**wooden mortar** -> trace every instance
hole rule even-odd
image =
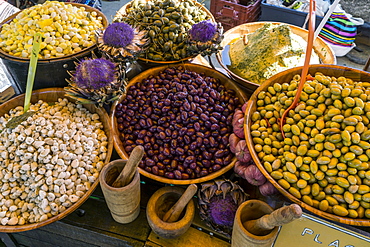
[[[106,201],[108,207],[114,220],[119,223],[125,224],[134,221],[140,213],[140,175],[137,169],[130,183],[123,187],[119,187],[117,188],[112,186],[117,177],[123,169],[127,161],[122,159],[118,159],[111,162],[104,166],[101,172],[99,177],[100,185]]]
[[[144,154],[144,149],[140,144],[133,149],[131,154],[124,167],[111,186],[118,188],[119,187],[123,187],[130,183],[137,170],[138,165],[142,159],[142,158]]]
[[[288,223],[293,220],[299,218],[302,214],[302,209],[296,204],[294,204],[280,208],[274,211],[267,203],[259,200],[249,200],[240,205],[236,213],[233,228],[231,246],[234,247],[240,246],[257,247],[271,247],[277,235],[278,230],[278,226]]]
[[[195,213],[195,205],[192,199],[187,204],[184,210],[180,215],[177,221],[173,222],[165,222],[163,219],[165,215],[176,203],[183,194],[185,190],[180,187],[169,186],[161,188],[154,193],[149,200],[147,205],[146,212],[148,222],[152,230],[159,236],[163,238],[170,239],[176,238],[180,236],[186,232],[189,228],[193,220]]]

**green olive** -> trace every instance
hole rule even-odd
[[[357,118],[354,116],[350,116],[352,117],[346,117],[343,121],[344,124],[349,125],[357,125],[358,121],[359,122]]]
[[[363,109],[359,107],[354,107],[352,110],[352,114],[357,115],[362,115],[363,113]]]
[[[325,135],[321,134],[317,134],[314,138],[315,142],[324,142],[325,140]]]
[[[292,127],[291,125],[291,132],[295,135],[300,135],[301,131],[299,127],[297,125],[293,125]]]
[[[162,28],[162,33],[168,33],[169,32],[169,28],[170,27],[166,26]]]
[[[344,116],[339,114],[340,115],[336,115],[332,117],[331,121],[339,123],[343,122],[344,118]]]
[[[317,164],[322,165],[329,164],[331,159],[329,157],[325,157],[323,156],[321,157],[320,157],[316,160]]]
[[[329,135],[328,141],[333,143],[337,143],[341,141],[342,139],[341,135],[339,134],[334,134],[330,136]]]
[[[153,38],[157,35],[156,34],[154,30],[150,30],[148,33],[149,37]]]
[[[361,141],[357,144],[361,147],[361,148],[367,150],[365,149],[370,149],[370,143],[369,142]]]
[[[350,97],[356,97],[362,94],[363,92],[363,90],[356,88],[352,90],[350,95],[352,96]]]
[[[156,54],[152,56],[152,60],[159,61],[163,60],[163,57],[161,56],[162,55]]]
[[[327,113],[327,114],[330,118],[331,117],[338,115],[342,114],[341,113],[341,110],[336,108],[334,108],[330,109]]]
[[[344,103],[349,107],[354,107],[356,103],[356,101],[351,97],[345,97],[344,99]]]
[[[368,130],[364,132],[361,134],[361,140],[366,141],[370,140],[370,130]]]
[[[157,20],[153,22],[153,25],[155,25],[159,27],[161,27],[163,25],[162,21],[158,20]]]

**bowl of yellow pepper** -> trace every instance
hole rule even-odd
[[[104,28],[108,25],[108,21],[104,14],[96,9],[86,5],[75,3],[67,3],[55,1],[46,1],[45,3],[36,5],[21,11],[10,16],[0,24],[0,56],[14,78],[19,85],[20,90],[24,92],[27,75],[27,68],[31,57],[33,42],[36,33],[41,34],[40,50],[38,56],[38,61],[34,88],[37,89],[47,87],[58,87],[66,85],[65,78],[69,77],[67,70],[73,70],[75,66],[74,62],[81,58],[90,56],[92,51],[96,49],[96,31]],[[54,81],[49,79],[54,77]]]

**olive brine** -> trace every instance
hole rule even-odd
[[[191,179],[206,176],[231,163],[234,156],[229,149],[229,136],[232,132],[232,119],[234,110],[240,106],[239,99],[236,95],[235,91],[228,89],[217,79],[187,70],[182,66],[164,69],[157,75],[151,75],[147,78],[129,87],[125,97],[116,107],[117,126],[120,133],[120,138],[128,155],[136,145],[142,145],[146,151],[139,167],[150,173],[171,179]]]

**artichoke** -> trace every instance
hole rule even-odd
[[[219,179],[212,181],[201,184],[201,188],[198,192],[198,205],[200,212],[200,218],[209,226],[214,230],[223,234],[229,237],[231,236],[233,224],[236,212],[239,205],[248,199],[249,195],[245,193],[241,187],[235,183],[227,179]]]
[[[125,68],[122,68],[120,64],[116,64],[109,60],[104,58],[87,58],[76,63],[76,71],[68,71],[71,76],[70,80],[67,80],[69,86],[64,88],[68,97],[75,99],[77,103],[84,104],[95,104],[101,108],[104,104],[108,104],[119,98],[124,91],[127,83],[125,79]]]
[[[189,29],[189,34],[186,41],[187,45],[188,45],[187,52],[189,56],[194,56],[199,54],[203,56],[209,56],[217,52],[222,49],[220,44],[223,39],[223,28],[221,23],[216,24],[210,20],[207,20],[194,24],[190,30]]]
[[[129,24],[121,22],[116,22],[111,24],[103,31],[98,31],[98,50],[102,53],[104,57],[107,57],[113,61],[119,63],[125,64],[130,63],[136,60],[143,50],[142,47],[147,43],[147,39],[143,37],[146,35],[146,31],[139,31],[138,29],[132,28]]]

